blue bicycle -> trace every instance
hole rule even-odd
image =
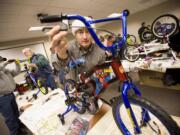
[[[66,97],[66,98],[65,102],[67,106],[68,106],[66,110],[63,114],[59,114],[61,121],[63,125],[65,123],[64,118],[64,117],[69,111],[73,110],[81,114],[85,113],[86,111],[87,109],[89,113],[94,114],[98,111],[99,108],[97,103],[95,100],[95,99],[91,93],[88,92],[91,91],[92,91],[88,84],[81,83],[80,81],[76,82],[75,80],[69,79],[65,79],[65,76],[69,71],[75,69],[73,68],[78,68],[85,64],[85,60],[82,58],[77,59],[71,58],[68,63],[63,74],[61,74],[60,78],[61,78],[64,84],[64,90]]]
[[[102,92],[104,92],[111,82],[118,81],[122,82],[121,92],[120,96],[114,98],[114,101],[112,106],[113,116],[116,123],[121,132],[126,135],[137,134],[146,134],[154,135],[154,134],[158,135],[162,134],[169,135],[176,135],[180,134],[180,130],[178,126],[174,120],[160,107],[156,105],[150,101],[142,97],[139,89],[132,83],[124,70],[119,57],[120,48],[124,45],[126,41],[127,31],[127,17],[129,13],[127,10],[124,10],[120,16],[111,17],[102,19],[94,20],[86,20],[83,16],[77,15],[64,15],[48,16],[41,19],[41,22],[48,23],[55,22],[59,22],[63,20],[73,20],[77,19],[83,22],[92,36],[97,45],[104,50],[109,51],[112,55],[112,59],[102,64],[97,65],[87,72],[79,74],[79,79],[82,84],[77,87],[72,88],[72,90],[80,91],[81,90],[80,86],[84,86],[85,89],[91,89],[87,91],[94,90],[93,94],[89,96],[94,98],[94,102],[97,102]],[[113,43],[112,46],[104,46],[99,39],[95,32],[91,26],[91,24],[104,22],[111,21],[117,21],[122,20],[122,39],[117,38]],[[96,88],[96,84],[91,77],[97,70],[109,68],[110,66],[113,71],[115,76],[107,82],[102,83],[103,86],[98,93],[95,92]],[[76,100],[76,98],[68,101],[79,111],[79,108],[75,103],[79,102],[84,107],[84,103],[80,100]],[[133,91],[133,95],[127,94],[131,91]]]
[[[24,70],[27,74],[27,78],[28,76],[31,80],[33,84],[38,90],[35,94],[32,95],[32,98],[29,99],[30,102],[33,98],[36,99],[37,99],[37,96],[40,92],[45,95],[48,93],[48,88],[44,87],[43,86],[42,82],[39,80],[35,73],[29,71],[29,70],[26,64],[24,64]]]

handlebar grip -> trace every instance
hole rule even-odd
[[[45,16],[42,18],[40,20],[41,23],[50,23],[59,22],[65,19],[67,19],[67,16],[57,15],[53,15],[51,16]]]
[[[130,13],[128,9],[124,9],[126,10],[123,10],[123,14],[126,16],[128,16]]]

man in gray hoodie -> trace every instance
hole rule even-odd
[[[17,61],[13,60],[9,60],[6,62],[4,62],[6,59],[0,56],[0,113],[4,116],[5,120],[5,121],[10,132],[10,135],[18,135],[19,126],[20,122],[18,118],[19,117],[19,113],[17,104],[13,92],[15,89],[16,88],[16,84],[13,78],[15,76],[19,74],[20,72],[20,65]],[[6,69],[6,65],[13,62],[15,62],[16,66],[16,68],[17,69],[13,70]]]
[[[72,34],[74,35],[75,39],[71,41],[68,41],[67,36],[68,33],[65,31],[60,31],[60,26],[56,26],[51,30],[47,33],[51,41],[51,47],[50,45],[51,54],[51,58],[52,64],[57,70],[61,70],[65,68],[70,60],[72,59],[76,60],[81,58],[85,60],[85,63],[77,68],[72,69],[74,70],[69,70],[65,77],[65,79],[70,79],[77,80],[78,78],[78,74],[89,70],[94,66],[96,65],[104,62],[106,58],[105,51],[104,51],[97,46],[94,42],[90,34],[85,26],[81,21],[77,20],[76,20],[72,22]],[[91,24],[92,28],[95,28],[95,25]],[[91,20],[91,18],[86,17],[87,20]]]

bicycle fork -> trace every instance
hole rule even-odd
[[[137,121],[136,118],[136,117],[131,107],[130,103],[128,99],[128,91],[132,89],[137,96],[141,96],[141,94],[137,87],[132,83],[128,81],[124,81],[126,82],[123,82],[122,91],[122,96],[124,104],[126,108],[126,110],[128,114],[129,118],[134,129],[134,133],[136,134],[140,134],[141,133],[140,126],[139,126]],[[142,119],[142,123],[147,122],[150,120],[150,117],[147,111],[143,108],[142,109],[142,113],[141,111]],[[129,131],[125,131],[128,132],[125,134],[130,134]]]

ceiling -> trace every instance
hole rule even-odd
[[[66,14],[71,13],[75,13],[88,16],[90,15],[94,17],[95,19],[97,18],[101,18],[105,17],[110,14],[116,12],[120,12],[124,9],[129,9],[131,14],[138,12],[159,4],[168,1],[166,0],[112,0],[58,0],[0,0],[0,18],[1,16],[0,23],[0,42],[10,41],[24,39],[39,37],[41,37],[45,35],[41,32],[29,32],[28,29],[32,26],[37,26],[41,25],[36,15],[39,13],[48,13],[49,15],[60,14],[61,12]]]

